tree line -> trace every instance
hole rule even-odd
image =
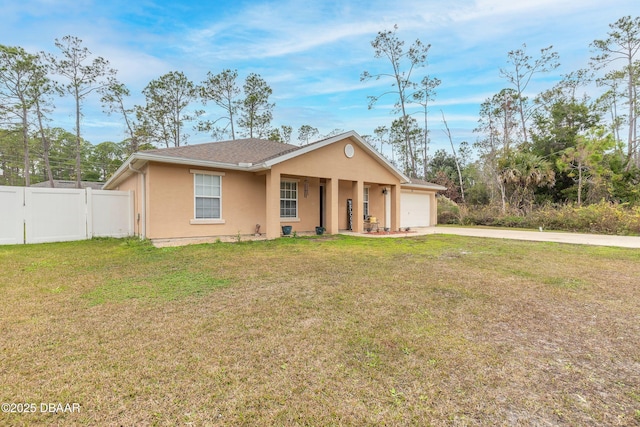
[[[602,201],[640,202],[640,147],[637,134],[638,122],[637,94],[640,83],[640,17],[626,16],[611,24],[606,38],[594,40],[590,46],[592,55],[586,67],[563,75],[559,82],[533,97],[527,96],[529,84],[539,75],[547,73],[559,67],[559,54],[550,46],[542,49],[536,54],[529,54],[525,45],[508,53],[506,66],[499,71],[508,86],[482,103],[476,132],[479,136],[474,145],[480,158],[469,166],[464,184],[471,188],[474,203],[487,201],[499,204],[503,212],[509,207],[525,213],[544,203],[574,202],[578,205]],[[586,93],[589,87],[599,88],[597,98]]]
[[[398,35],[398,27],[379,32],[371,44],[375,58],[384,61],[388,69],[380,73],[363,72],[360,79],[388,81],[388,90],[368,97],[369,108],[375,108],[379,99],[391,97],[395,102],[390,125],[381,124],[365,138],[408,176],[446,185],[446,195],[456,202],[499,205],[504,212],[510,207],[526,213],[539,203],[590,202],[604,200],[636,203],[640,198],[640,144],[637,134],[640,32],[640,17],[626,16],[611,24],[606,37],[592,41],[590,62],[583,68],[564,75],[559,83],[531,97],[532,82],[559,67],[560,55],[549,46],[531,54],[525,44],[507,53],[505,64],[499,72],[506,86],[480,105],[476,141],[455,144],[443,110],[433,118],[433,105],[441,80],[424,72],[430,47],[418,39],[408,46]],[[67,36],[55,42],[61,54],[29,53],[19,47],[0,46],[0,164],[2,184],[29,184],[31,175],[41,180],[66,179],[106,179],[129,154],[143,149],[184,145],[188,140],[187,125],[211,135],[213,139],[264,138],[290,143],[294,132],[292,126],[271,126],[275,104],[269,100],[273,91],[261,76],[252,72],[241,81],[236,70],[227,69],[217,74],[208,71],[205,81],[193,83],[182,72],[172,71],[152,81],[143,89],[144,105],[129,105],[130,91],[105,59],[93,56],[77,37]],[[127,139],[119,143],[90,144],[81,137],[82,105],[89,96],[99,96],[106,111],[124,124]],[[56,94],[74,99],[76,124],[72,133],[49,125],[48,117]],[[430,152],[432,121],[443,122],[449,149]],[[303,145],[320,136],[317,128],[305,124],[298,129],[298,139]],[[215,106],[214,114],[201,107]],[[588,96],[596,86],[599,96]]]
[[[226,69],[217,74],[208,72],[205,80],[197,85],[181,71],[171,71],[150,82],[142,91],[145,101],[143,105],[130,105],[131,90],[117,78],[117,72],[106,59],[92,54],[78,37],[66,36],[54,42],[60,54],[30,53],[19,47],[0,45],[0,172],[0,184],[29,186],[34,176],[38,181],[47,180],[53,186],[54,179],[74,180],[79,188],[82,180],[106,180],[131,153],[157,147],[178,147],[187,143],[189,136],[185,129],[189,123],[196,130],[209,133],[214,140],[242,137],[268,139],[291,143],[293,128],[285,125],[273,128],[271,124],[275,105],[269,99],[273,91],[265,80],[257,73],[250,73],[241,85],[237,70]],[[124,125],[126,137],[121,143],[105,142],[94,146],[83,138],[82,123],[83,106],[89,96],[99,96],[105,113],[117,117]],[[74,101],[75,126],[73,132],[49,125],[55,96],[66,96]],[[298,140],[307,143],[319,134],[318,129],[304,124],[298,130]],[[215,104],[218,113],[216,117],[195,105]]]
[[[396,116],[390,127],[380,126],[369,139],[381,149],[386,144],[392,147],[392,161],[410,176],[438,183],[447,187],[446,195],[455,202],[476,205],[492,204],[500,207],[503,213],[510,209],[525,214],[541,204],[574,202],[578,205],[602,201],[638,203],[640,199],[640,141],[638,137],[638,88],[640,84],[640,17],[625,16],[609,26],[610,30],[605,38],[594,40],[590,45],[592,56],[584,68],[566,74],[553,86],[534,96],[530,95],[531,82],[559,67],[560,55],[550,46],[529,54],[526,44],[507,53],[506,64],[498,71],[506,87],[484,101],[480,107],[476,142],[455,145],[443,111],[439,113],[451,149],[428,153],[431,139],[429,102],[433,100],[441,80],[428,74],[420,80],[413,77],[417,68],[426,66],[429,47],[418,40],[407,47],[397,35],[397,29],[380,32],[371,43],[375,57],[387,61],[388,69],[381,74],[362,73],[361,80],[386,79],[391,88],[382,94],[369,97],[371,109],[383,96],[391,96],[396,100],[393,112]],[[599,91],[598,97],[589,96],[595,86]]]

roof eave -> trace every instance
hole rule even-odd
[[[406,188],[426,189],[429,190],[442,191],[447,190],[447,188],[438,184],[431,183],[427,184],[417,184],[409,182],[407,183],[403,183],[402,186]]]
[[[131,155],[121,166],[105,184],[103,188],[107,189],[111,189],[115,187],[125,178],[131,173],[129,165],[136,168],[143,166],[149,162],[155,162],[182,165],[187,165],[195,167],[215,168],[219,169],[245,171],[253,172],[268,169],[264,164],[248,164],[242,165],[227,163],[194,159],[160,155],[140,152]]]

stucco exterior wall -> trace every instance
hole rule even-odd
[[[282,175],[305,176],[355,181],[359,180],[367,182],[399,184],[399,179],[390,171],[385,168],[379,163],[367,152],[351,140],[345,139],[291,159],[272,167]],[[349,142],[354,148],[354,155],[349,159],[344,152],[344,147]]]
[[[254,233],[256,224],[263,226],[265,219],[265,177],[248,172],[194,168],[186,166],[157,163],[150,163],[147,176],[148,181],[147,192],[148,197],[147,214],[147,238],[223,236]],[[194,200],[194,175],[193,171],[213,171],[222,173],[221,206],[221,215],[224,223],[216,224],[194,224],[195,215]]]
[[[280,226],[291,225],[293,231],[300,232],[309,232],[314,231],[316,226],[320,226],[320,179],[313,177],[300,177],[287,175],[283,175],[280,180],[292,180],[298,182],[298,221],[293,221],[285,219],[280,219]],[[306,185],[309,189],[305,198],[305,180],[307,181]]]
[[[142,228],[142,224],[143,218],[141,210],[142,204],[142,181],[138,174],[134,173],[120,183],[116,190],[125,191],[133,191],[134,195],[134,234],[141,237],[143,233]]]

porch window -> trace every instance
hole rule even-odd
[[[298,185],[297,181],[293,181],[283,180],[280,186],[280,218],[297,218],[297,203]]]
[[[363,211],[364,219],[366,219],[369,215],[369,187],[364,187],[363,190]]]
[[[199,174],[194,174],[195,184],[195,219],[221,219],[221,176],[209,174]]]

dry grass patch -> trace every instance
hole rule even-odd
[[[640,425],[640,253],[632,250],[469,238],[436,235],[403,239],[305,238],[159,249],[132,240],[109,240],[26,246],[0,247],[0,402],[79,402],[80,414],[0,414],[0,424],[140,425]]]

